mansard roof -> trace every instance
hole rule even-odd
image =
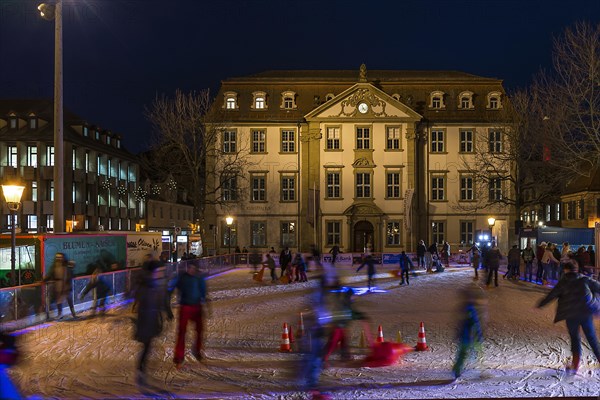
[[[30,114],[47,123],[39,124],[37,129],[31,129],[26,125],[16,130],[10,130],[8,125],[0,129],[0,140],[24,141],[31,142],[41,141],[42,142],[53,143],[54,133],[54,105],[52,99],[0,99],[0,119],[6,119],[11,114],[15,114],[17,118],[27,121]],[[94,139],[91,131],[97,129],[104,134],[109,135],[113,138],[120,139],[120,135],[101,129],[94,125],[89,124],[82,118],[65,107],[63,110],[64,140],[83,147],[88,147],[109,154],[114,154],[125,159],[136,161],[135,156],[125,149],[122,142],[120,148],[110,145]],[[84,137],[75,127],[88,126],[90,130],[90,137]]]
[[[222,111],[226,121],[241,123],[271,122],[275,123],[296,122],[325,102],[327,94],[339,95],[359,81],[359,70],[270,70],[242,77],[229,78],[222,81],[220,90],[213,106],[213,111]],[[397,94],[401,102],[432,123],[440,122],[449,123],[486,123],[499,120],[498,110],[486,110],[486,96],[491,92],[505,93],[500,79],[483,77],[459,71],[431,71],[369,70],[365,80],[390,96]],[[433,91],[441,91],[445,93],[444,101],[447,107],[441,111],[428,108],[430,96]],[[267,110],[254,110],[250,107],[253,99],[252,92],[261,91],[267,93]],[[281,93],[286,91],[295,91],[297,108],[289,110],[280,108]],[[458,108],[459,94],[467,90],[473,92],[474,110],[463,110]],[[222,109],[225,92],[237,92],[238,109],[226,111]]]
[[[565,189],[564,195],[574,194],[582,192],[600,192],[600,166],[598,166],[590,172],[589,176],[579,176],[569,183],[567,185]]]

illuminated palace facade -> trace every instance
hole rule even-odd
[[[215,228],[214,236],[221,251],[230,244],[260,251],[288,246],[293,250],[307,251],[314,242],[324,253],[337,244],[343,252],[386,252],[415,251],[417,242],[422,239],[427,243],[448,241],[456,252],[458,246],[469,247],[478,231],[488,231],[488,217],[495,216],[494,235],[505,244],[513,233],[514,221],[512,210],[505,206],[465,207],[476,203],[490,203],[478,196],[469,161],[475,155],[477,137],[489,140],[489,151],[503,151],[502,131],[497,128],[506,99],[501,80],[452,71],[368,71],[364,65],[358,70],[318,71],[271,71],[224,80],[213,106],[225,122],[219,145],[224,153],[243,150],[250,166],[242,177],[221,184],[223,202],[214,208],[214,216],[209,221]],[[501,182],[481,192],[497,197],[512,189]],[[226,216],[233,216],[233,225],[226,226]]]
[[[89,124],[77,115],[65,110],[64,117],[64,175],[63,179],[65,227],[67,231],[102,230],[135,230],[144,210],[135,195],[139,183],[139,165],[136,157],[121,146],[121,136]],[[25,186],[16,224],[22,233],[35,233],[52,232],[54,224],[53,206],[54,200],[54,170],[56,161],[54,155],[53,100],[29,100],[7,99],[0,101],[0,179],[3,183],[16,182]],[[1,227],[4,232],[9,229],[9,211],[2,198]]]

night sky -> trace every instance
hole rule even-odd
[[[534,73],[551,63],[552,38],[577,21],[600,22],[600,0],[581,1],[515,0],[417,0],[371,1],[305,0],[288,1],[246,0],[64,0],[64,76],[65,106],[89,122],[122,135],[125,147],[134,153],[145,149],[150,127],[143,114],[158,93],[174,94],[175,89],[194,90],[209,88],[215,95],[221,80],[272,69],[356,69],[364,62],[368,69],[387,69],[458,70],[478,75],[503,79],[508,90],[528,85]],[[0,0],[0,98],[51,98],[53,94],[53,64],[54,24],[39,17],[36,8],[40,0]]]

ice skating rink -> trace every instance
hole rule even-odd
[[[83,316],[81,320],[52,322],[21,333],[22,361],[8,372],[24,396],[36,396],[46,399],[178,398],[189,399],[303,399],[311,396],[299,386],[299,354],[279,352],[283,323],[288,322],[296,332],[300,312],[307,307],[307,298],[317,285],[316,279],[290,285],[272,284],[266,273],[263,284],[253,281],[249,269],[239,269],[210,278],[208,284],[212,305],[212,316],[206,321],[206,359],[200,363],[190,355],[192,333],[188,326],[188,348],[183,369],[177,370],[172,362],[176,321],[166,323],[162,336],[155,340],[148,367],[150,386],[136,386],[135,364],[140,345],[133,340],[133,315],[127,307],[115,307],[104,318]],[[360,362],[370,350],[359,347],[362,327],[357,321],[349,326],[352,359],[350,363],[342,362],[334,352],[329,367],[322,372],[321,386],[335,399],[472,398],[598,396],[600,389],[600,368],[584,340],[582,367],[577,376],[565,377],[562,372],[570,356],[568,336],[564,323],[552,324],[555,304],[540,310],[534,306],[549,289],[528,283],[502,280],[499,287],[484,291],[487,301],[482,358],[470,360],[464,374],[457,380],[452,380],[451,368],[456,351],[458,291],[465,286],[473,284],[471,268],[453,268],[442,273],[411,277],[410,286],[399,286],[399,279],[384,273],[378,275],[376,285],[381,290],[353,297],[355,308],[369,315],[372,336],[381,324],[386,341],[395,341],[399,335],[405,343],[416,345],[420,322],[424,322],[429,351],[408,353],[394,366],[378,368],[361,367]],[[347,284],[356,287],[366,286],[366,272],[357,273],[349,267],[339,272]]]

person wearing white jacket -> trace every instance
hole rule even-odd
[[[555,245],[553,243],[549,243],[544,252],[542,259],[543,270],[543,274],[542,281],[543,285],[547,284],[550,277],[551,272],[553,263],[559,266],[560,261],[555,258],[552,251]]]

